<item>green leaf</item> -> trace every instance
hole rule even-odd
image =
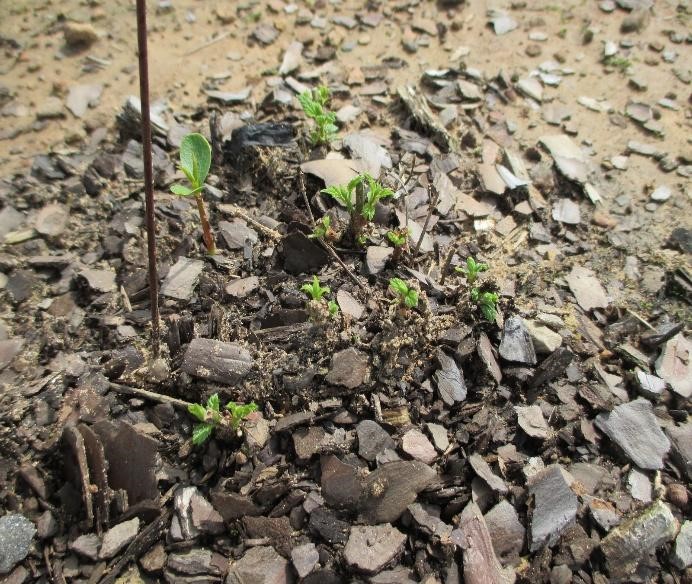
[[[243,419],[253,412],[257,411],[258,407],[254,402],[247,404],[238,404],[234,402],[229,402],[225,407],[231,412],[232,420],[232,428],[237,429]]]
[[[211,435],[213,431],[213,425],[205,423],[201,424],[197,424],[193,430],[192,441],[194,445],[199,445],[205,442]]]
[[[335,316],[339,311],[339,307],[337,303],[333,300],[328,301],[328,309],[331,316]]]
[[[353,203],[351,193],[353,189],[350,187],[350,182],[348,187],[341,185],[332,185],[320,191],[331,196],[344,205],[350,213],[353,208]]]
[[[409,291],[408,287],[404,281],[398,278],[392,278],[389,283],[389,287],[397,294],[403,298],[407,295]]]
[[[211,147],[205,137],[198,133],[193,133],[185,136],[181,142],[180,153],[180,160],[181,166],[188,177],[192,176],[191,182],[194,188],[198,188],[203,185],[209,172],[211,165]]]
[[[177,184],[173,184],[175,185],[171,185],[170,189],[173,194],[180,196],[189,196],[194,194],[198,191],[195,189],[191,189],[183,185]]]
[[[405,304],[410,308],[417,308],[419,300],[419,296],[417,290],[409,289],[408,293],[404,296]]]
[[[406,237],[407,237],[405,233],[398,233],[394,231],[388,231],[386,235],[389,240],[394,246],[399,247],[406,245]]]
[[[478,289],[474,288],[472,291],[472,300],[474,295],[473,292],[476,291],[476,299],[474,299],[478,304],[486,320],[491,321],[495,321],[497,313],[497,303],[499,299],[498,295],[495,293],[487,292],[479,293]]]
[[[353,178],[347,185],[348,192],[351,192],[371,176],[367,173],[362,173]]]
[[[314,300],[319,300],[327,293],[331,291],[329,287],[323,287],[320,285],[318,277],[315,274],[311,283],[306,283],[301,287],[301,291],[306,293]]]
[[[207,408],[213,411],[218,412],[220,411],[220,402],[218,394],[213,394],[213,395],[209,397],[207,404]]]
[[[203,422],[206,420],[206,408],[200,404],[189,404],[188,409],[189,413],[199,420]]]
[[[304,111],[314,102],[310,91],[306,90],[298,95],[297,98],[300,104]]]
[[[494,305],[490,304],[481,304],[481,310],[484,316],[487,320],[491,322],[495,321],[496,317],[496,310]]]
[[[330,96],[330,91],[328,87],[324,86],[318,86],[314,91],[314,99],[322,105],[325,105],[328,100]]]

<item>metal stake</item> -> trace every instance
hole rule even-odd
[[[152,337],[152,353],[154,358],[158,358],[160,350],[160,333],[158,295],[158,284],[155,213],[153,185],[152,150],[149,92],[146,11],[146,0],[137,0],[137,22],[140,90],[144,176],[146,225],[148,241],[148,271]]]

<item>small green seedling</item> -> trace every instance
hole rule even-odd
[[[632,66],[632,62],[628,59],[624,57],[616,55],[610,55],[604,59],[603,62],[606,66],[611,66],[618,70],[623,74]]]
[[[314,146],[322,144],[328,144],[336,135],[338,131],[336,124],[336,115],[325,108],[330,96],[330,90],[325,86],[319,86],[311,91],[307,90],[297,96],[305,115],[315,121],[315,127],[310,135],[311,144]]]
[[[408,247],[408,230],[406,227],[388,231],[386,235],[388,240],[395,247],[391,258],[394,263],[398,262],[401,258],[404,252]]]
[[[329,215],[324,215],[321,219],[317,220],[312,234],[309,235],[308,238],[327,239],[331,239],[332,234],[331,225],[331,219]]]
[[[254,402],[247,404],[238,404],[234,402],[229,402],[226,407],[230,414],[230,424],[232,429],[236,431],[238,430],[243,420],[253,412],[257,411],[258,407]]]
[[[331,291],[329,287],[323,287],[320,285],[318,277],[315,275],[311,283],[307,283],[301,286],[301,290],[310,296],[312,300],[319,301],[321,300],[323,296]]]
[[[218,394],[214,394],[208,400],[206,406],[199,404],[189,404],[188,411],[200,422],[194,426],[192,440],[194,445],[198,445],[202,444],[209,439],[211,435],[216,428],[228,428],[237,433],[242,421],[250,414],[258,409],[258,405],[253,402],[246,404],[237,404],[234,402],[229,402],[224,409],[229,411],[221,411]]]
[[[402,230],[392,230],[387,232],[387,237],[394,247],[400,248],[405,246],[407,242],[408,232],[406,228]]]
[[[404,281],[398,278],[392,278],[389,282],[389,287],[395,294],[399,303],[409,308],[415,308],[418,306],[419,298],[418,292],[414,289],[409,287]]]
[[[489,268],[488,264],[476,262],[472,256],[467,258],[466,266],[458,266],[454,269],[458,272],[462,273],[466,276],[467,282],[470,285],[474,284],[481,272],[487,271]]]
[[[326,295],[332,291],[329,287],[320,285],[318,277],[315,275],[311,283],[306,283],[301,287],[301,291],[305,292],[310,298],[306,307],[311,321],[315,323],[324,323],[328,317],[334,317],[338,314],[339,310],[338,304],[332,300],[327,301]]]
[[[185,174],[192,188],[179,184],[175,184],[170,187],[172,193],[183,197],[194,196],[196,201],[203,232],[203,240],[209,254],[213,256],[216,252],[215,242],[211,230],[202,195],[204,184],[211,166],[211,148],[207,140],[201,134],[193,133],[185,136],[181,143],[179,169]]]
[[[497,315],[497,305],[499,298],[497,293],[489,292],[481,292],[479,288],[473,288],[471,291],[471,300],[478,305],[486,320],[490,322],[494,322]]]
[[[377,202],[383,199],[394,195],[394,191],[382,185],[368,173],[361,173],[345,185],[332,185],[322,190],[322,192],[331,196],[344,205],[351,216],[351,228],[354,239],[358,241],[361,235],[365,223],[372,221],[375,215]]]

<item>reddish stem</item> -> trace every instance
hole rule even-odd
[[[215,242],[213,236],[202,196],[198,194],[195,197],[203,231],[203,240],[209,255],[216,255],[216,250]]]

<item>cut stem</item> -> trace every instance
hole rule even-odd
[[[356,194],[355,209],[351,216],[351,225],[354,241],[357,242],[363,231],[366,221],[365,217],[363,215],[363,209],[365,202],[365,195],[363,182],[361,181],[356,185],[355,194]]]
[[[215,241],[211,229],[203,199],[201,194],[196,194],[195,197],[203,231],[203,240],[209,255],[216,255],[216,250]]]

